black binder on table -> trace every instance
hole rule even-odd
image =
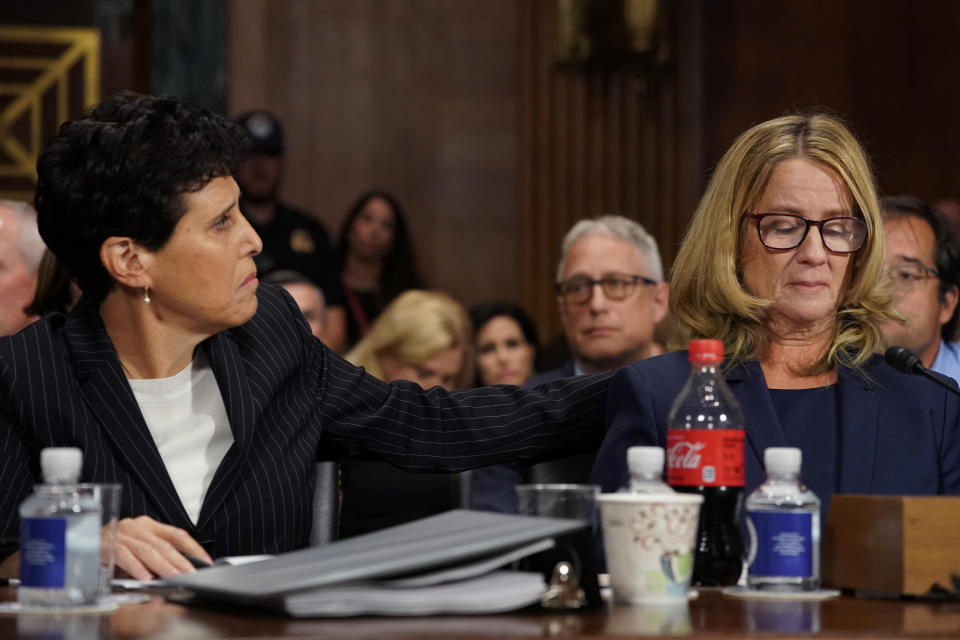
[[[537,601],[544,585],[541,573],[493,571],[495,567],[523,558],[524,567],[548,575],[559,560],[572,562],[590,608],[602,605],[597,584],[591,524],[586,521],[533,517],[464,510],[454,510],[405,524],[321,546],[291,552],[260,562],[236,566],[217,566],[169,579],[164,583],[186,590],[193,599],[276,610],[295,616],[358,615],[362,614],[415,615],[438,613],[488,613],[515,609]]]

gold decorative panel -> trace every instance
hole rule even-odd
[[[0,197],[32,201],[36,177],[35,166],[37,157],[43,145],[64,121],[78,117],[86,107],[99,101],[100,73],[100,36],[96,29],[20,26],[0,26]]]

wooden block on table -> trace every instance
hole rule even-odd
[[[920,595],[927,592],[935,582],[952,589],[951,574],[960,575],[960,497],[944,496],[881,496],[837,495],[832,499],[822,546],[821,573],[824,586],[865,590],[894,594]]]

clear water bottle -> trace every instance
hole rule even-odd
[[[47,448],[41,451],[41,467],[45,484],[37,485],[33,494],[20,505],[21,530],[19,602],[25,606],[59,608],[96,603],[99,593],[101,504],[92,497],[80,494],[77,489],[82,460],[81,450],[74,448]]]
[[[750,539],[747,582],[751,588],[780,591],[805,591],[818,589],[820,581],[819,565],[820,529],[820,500],[799,480],[802,456],[800,449],[772,447],[765,450],[764,457],[767,479],[746,499],[747,527]]]
[[[674,493],[673,489],[663,481],[663,473],[665,457],[665,452],[661,447],[640,446],[628,447],[627,454],[628,467],[630,476],[628,485],[624,488],[625,492],[646,494],[659,493]]]

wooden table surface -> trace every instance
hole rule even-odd
[[[734,600],[715,592],[704,592],[686,608],[650,608],[613,605],[604,610],[584,613],[558,613],[527,611],[508,615],[407,618],[368,618],[299,620],[245,612],[228,612],[171,604],[156,595],[149,603],[122,607],[113,613],[96,615],[0,616],[0,638],[25,637],[82,640],[100,638],[190,639],[195,638],[287,638],[403,639],[424,638],[462,639],[551,637],[560,638],[624,638],[648,635],[727,638],[776,634],[784,637],[814,635],[826,638],[960,638],[960,603],[938,603],[845,597],[825,602],[782,602]],[[0,589],[0,599],[11,599],[10,589]]]

